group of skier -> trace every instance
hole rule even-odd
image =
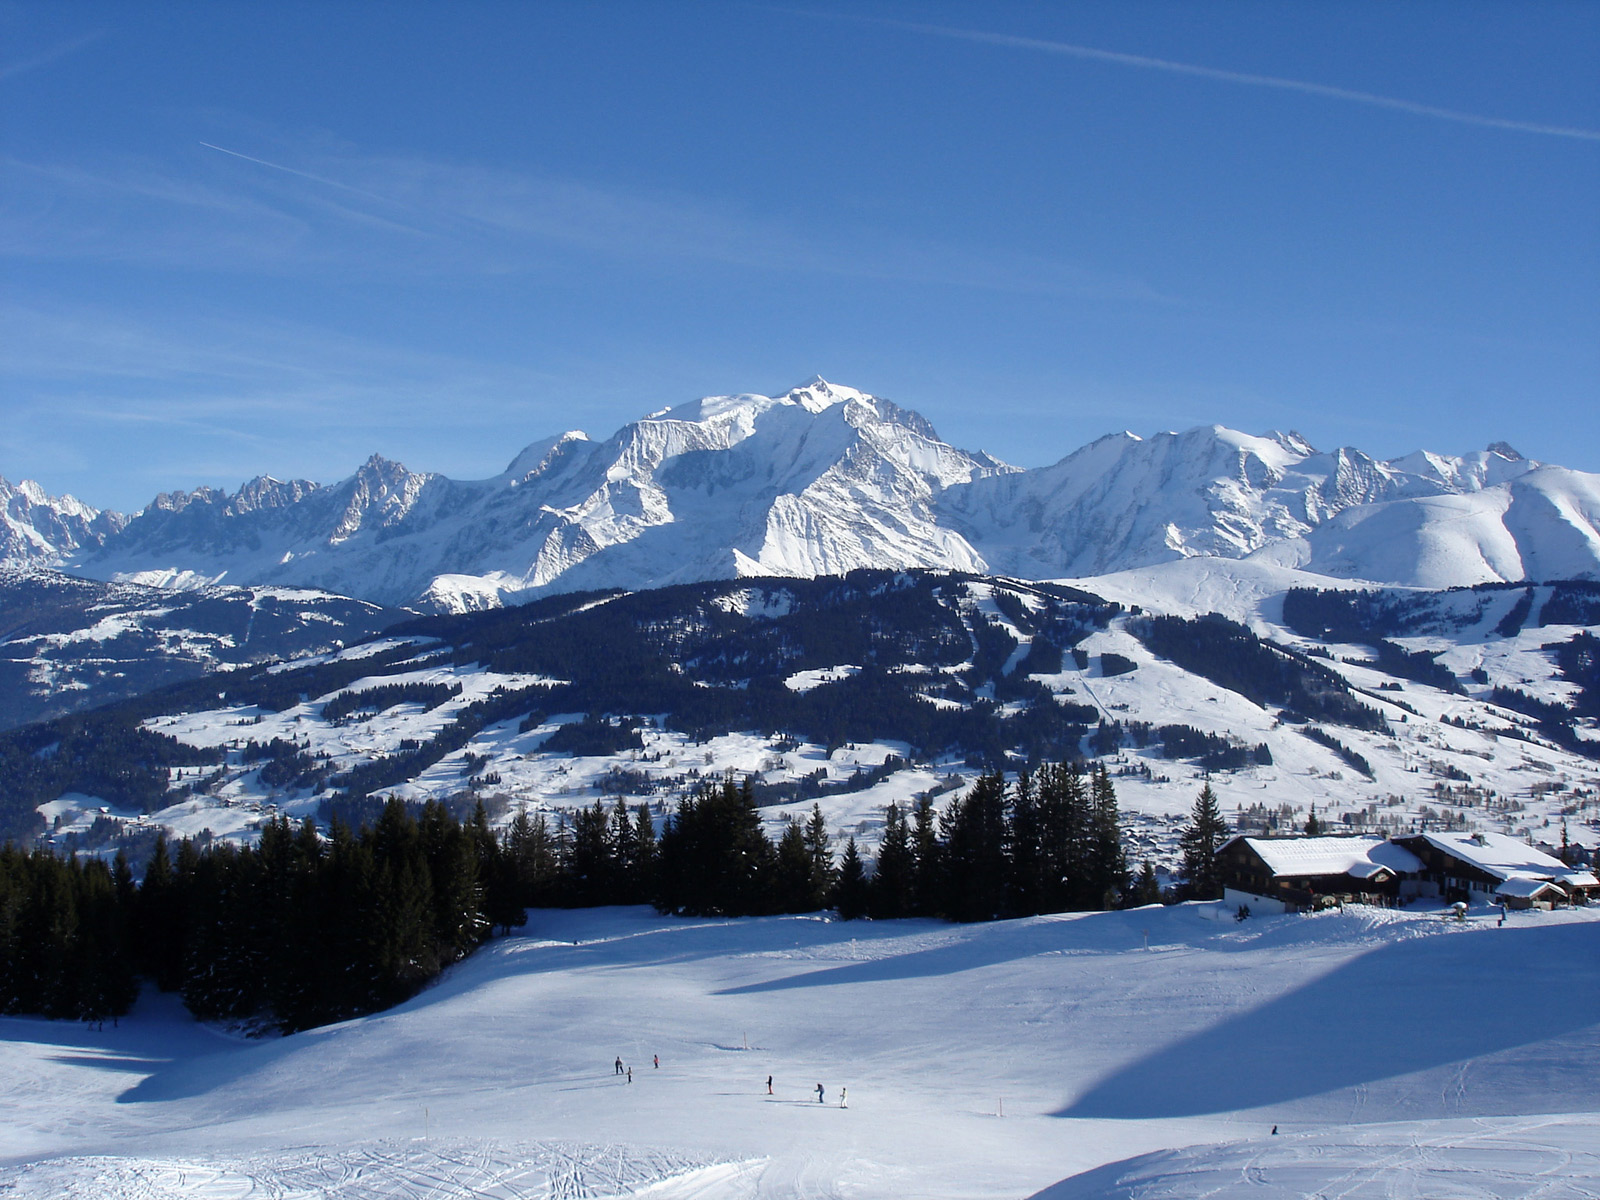
[[[633,1071],[631,1066],[626,1066],[619,1054],[614,1061],[614,1075],[625,1076],[627,1083],[631,1084],[633,1080]],[[825,1089],[823,1084],[818,1082],[814,1089],[818,1104],[825,1103]],[[839,1108],[848,1108],[848,1088],[841,1087],[839,1093]],[[767,1095],[773,1096],[773,1076],[769,1074],[766,1078]],[[660,1065],[659,1055],[652,1055],[653,1069],[659,1069]]]
[[[614,1075],[625,1075],[627,1083],[631,1084],[633,1080],[633,1071],[631,1066],[626,1066],[619,1055],[614,1062]],[[653,1069],[659,1069],[660,1065],[659,1055],[652,1055]]]

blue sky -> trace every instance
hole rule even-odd
[[[1600,3],[1254,3],[798,4],[8,4],[0,12],[0,474],[126,510],[171,487],[234,486],[256,473],[334,481],[373,451],[462,478],[496,474],[527,441],[571,427],[602,436],[647,411],[712,393],[781,391],[816,372],[923,412],[951,443],[1042,466],[1100,434],[1221,423],[1252,432],[1294,427],[1322,447],[1463,452],[1504,437],[1530,456],[1600,471]]]

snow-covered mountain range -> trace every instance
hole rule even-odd
[[[1459,458],[1424,452],[1384,462],[1349,447],[1320,453],[1295,434],[1244,435],[1217,425],[1144,438],[1128,433],[1107,436],[1045,468],[1024,470],[946,445],[924,418],[879,397],[816,379],[783,395],[712,397],[651,414],[599,442],[575,431],[532,443],[490,480],[456,481],[374,456],[347,479],[332,485],[258,477],[231,494],[209,488],[163,494],[132,518],[47,496],[35,484],[1,485],[0,561],[45,564],[85,576],[171,586],[215,582],[313,587],[380,603],[454,612],[496,606],[554,592],[766,575],[808,577],[867,567],[956,569],[1039,579],[1095,575],[1197,556],[1246,557],[1332,576],[1434,588],[1501,580],[1600,577],[1600,476],[1526,460],[1504,443]]]

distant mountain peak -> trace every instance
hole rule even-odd
[[[1257,558],[1338,577],[1434,587],[1512,579],[1600,577],[1600,477],[1526,461],[1505,442],[1460,457],[1423,451],[1383,461],[1348,446],[1320,453],[1297,431],[1249,435],[1218,424],[1142,437],[1126,431],[1101,438],[1047,467],[1025,470],[947,444],[925,418],[886,399],[815,376],[781,394],[709,396],[652,412],[597,443],[576,430],[525,445],[500,475],[466,482],[413,470],[377,452],[332,486],[258,476],[231,495],[210,487],[163,493],[131,520],[0,480],[0,560],[60,566],[91,576],[313,587],[388,604],[477,609],[557,590],[644,587],[747,575],[805,577],[868,567],[950,569],[1037,578],[1087,577],[1194,557]]]

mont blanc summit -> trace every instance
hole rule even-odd
[[[451,611],[490,607],[550,592],[606,587],[636,588],[744,576],[817,576],[864,567],[945,568],[1039,579],[1092,576],[1191,557],[1251,558],[1333,576],[1436,588],[1492,581],[1600,576],[1600,476],[1526,460],[1504,443],[1460,457],[1422,451],[1386,462],[1351,447],[1321,452],[1295,433],[1243,434],[1218,425],[1150,436],[1113,433],[1043,468],[1025,470],[943,443],[928,420],[883,398],[816,378],[783,394],[714,396],[659,410],[598,441],[576,430],[528,444],[496,477],[465,482],[414,470],[375,454],[349,478],[330,485],[257,477],[231,495],[211,488],[164,493],[131,518],[5,484],[5,561],[59,567],[92,578],[166,584],[215,583],[312,587],[382,603]]]

